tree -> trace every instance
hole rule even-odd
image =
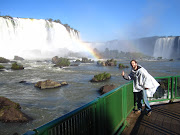
[[[56,20],[54,20],[54,22],[62,24],[62,22],[58,19]]]
[[[49,18],[48,21],[51,22],[54,20],[51,18]]]

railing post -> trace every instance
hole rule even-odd
[[[173,97],[174,87],[174,77],[172,77],[171,80],[171,102],[173,102],[174,96]]]
[[[177,98],[177,78],[179,77],[175,77],[175,98]]]

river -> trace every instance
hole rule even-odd
[[[53,67],[52,61],[39,61],[27,60],[23,61],[18,61],[26,68],[23,70],[10,70],[11,63],[3,64],[7,69],[0,72],[0,95],[8,98],[15,102],[19,103],[23,112],[34,119],[27,123],[4,123],[0,122],[0,135],[10,135],[16,132],[19,134],[22,134],[29,130],[31,130],[44,124],[69,112],[91,101],[100,96],[98,91],[101,86],[108,84],[113,84],[119,86],[127,82],[127,81],[122,78],[121,75],[122,70],[129,74],[131,68],[123,69],[120,69],[117,67],[103,67],[99,66],[95,63],[85,64],[87,63],[82,63],[78,66],[73,66],[67,67],[62,69],[57,67]],[[180,61],[173,61],[165,60],[163,61],[138,61],[140,65],[146,68],[151,75],[155,77],[180,75]],[[54,89],[42,90],[34,87],[34,84],[39,81],[47,80],[48,79],[59,82],[66,81],[69,85]],[[104,72],[111,73],[112,77],[108,81],[97,83],[91,83],[90,81],[96,73],[97,74],[101,73]],[[122,60],[117,63],[122,63],[129,66],[129,61]],[[26,81],[26,83],[18,83],[21,81]]]

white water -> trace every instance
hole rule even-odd
[[[14,58],[14,55],[17,55],[26,59],[48,58],[52,58],[54,56],[62,56],[66,54],[69,50],[77,52],[78,51],[79,51],[81,46],[78,44],[79,38],[79,33],[74,31],[72,28],[69,33],[61,23],[50,22],[46,20],[38,19],[40,20],[34,19],[16,18],[10,19],[12,18],[6,18],[0,17],[0,57],[4,57],[10,59]]]
[[[179,37],[178,42],[177,49],[174,50],[175,44],[175,38],[177,37],[164,37],[166,38],[161,38],[157,39],[156,44],[155,42],[154,52],[153,56],[156,57],[160,57],[170,59],[168,58],[173,58],[174,53],[176,56],[174,57],[179,57],[180,51],[180,39]]]

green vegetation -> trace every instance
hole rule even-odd
[[[51,19],[53,18],[47,18],[49,19],[45,19],[48,20],[50,22],[54,22],[64,25],[68,32],[69,31],[70,33],[70,30],[75,30],[73,31],[78,32],[78,30],[72,28],[67,24],[63,24],[59,19],[55,20]],[[0,17],[2,17],[6,19],[10,19],[13,20],[13,17],[12,17],[8,15],[0,15]],[[28,19],[32,19],[34,18],[30,18]],[[15,23],[13,22],[12,22],[13,24]]]
[[[56,20],[54,20],[54,22],[62,24],[62,22],[58,19]]]
[[[158,57],[157,60],[162,60],[162,57]]]
[[[55,20],[52,19],[52,18],[48,18],[50,19],[46,19],[50,22],[55,22],[61,24],[65,27],[68,32],[70,32],[70,30],[75,30],[73,31],[78,32],[78,30],[72,28],[67,24],[63,24],[59,19]]]
[[[109,73],[103,72],[105,73],[97,74],[99,75],[94,75],[94,78],[90,81],[93,82],[98,82],[106,80],[111,78],[111,74]]]
[[[0,69],[4,69],[5,67],[2,65],[0,65]]]
[[[117,61],[113,59],[111,59],[109,60],[105,61],[107,62],[103,61],[97,61],[97,64],[103,66],[116,66],[117,65]]]
[[[21,65],[18,65],[17,62],[14,62],[11,67],[11,69],[16,70],[21,70],[25,68]]]
[[[83,57],[81,62],[84,63],[94,63],[94,61],[85,57]]]
[[[10,19],[8,18],[12,19],[14,18],[8,15],[2,16],[0,14],[0,17],[2,17],[6,19]]]
[[[58,59],[58,63],[57,61],[56,66],[62,67],[67,66],[71,65],[70,64],[70,63],[69,59],[65,58],[61,58],[63,57],[59,58]]]
[[[103,51],[102,52],[95,48],[94,47],[94,51],[96,55],[101,56],[101,58],[106,59],[112,58],[117,59],[129,59],[127,60],[132,59],[143,59],[145,58],[148,59],[153,57],[149,56],[148,56],[142,53],[138,52],[122,52],[124,51],[119,52],[118,50],[110,50],[107,48]]]
[[[119,68],[129,68],[129,66],[126,66],[120,63],[119,66]]]

